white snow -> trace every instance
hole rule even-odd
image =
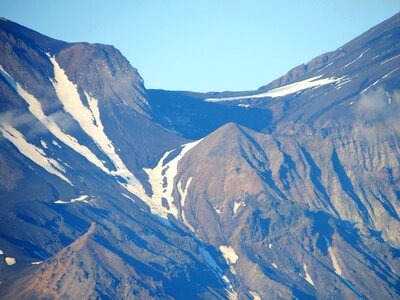
[[[271,263],[271,264],[273,268],[277,269],[278,267],[276,263],[274,262]]]
[[[16,259],[12,257],[5,257],[5,260],[6,264],[10,266],[16,264]]]
[[[57,95],[65,110],[77,121],[80,126],[86,133],[96,144],[103,153],[107,155],[114,165],[117,171],[111,171],[107,169],[99,159],[95,156],[91,159],[95,164],[108,174],[121,177],[128,183],[119,183],[123,186],[130,192],[142,199],[146,202],[145,192],[142,185],[130,171],[116,152],[112,142],[104,132],[104,127],[101,120],[97,99],[85,92],[84,93],[88,101],[89,108],[84,105],[78,92],[77,85],[70,81],[62,68],[58,64],[55,58],[48,55],[51,62],[54,68],[55,79],[52,83]]]
[[[207,250],[202,247],[199,247],[199,252],[202,256],[207,265],[215,272],[219,274],[222,274],[222,271],[215,261],[211,255]]]
[[[332,247],[329,247],[328,250],[329,253],[332,261],[333,267],[335,271],[337,274],[342,276],[342,272],[337,260],[337,259],[333,250],[332,251]]]
[[[333,267],[335,271],[338,275],[342,276],[342,271],[338,263],[337,259],[329,241],[325,236],[324,238],[328,248],[328,252],[331,258],[332,264]]]
[[[83,195],[77,198],[72,199],[68,201],[62,200],[58,200],[53,203],[60,204],[66,204],[78,202],[90,203],[94,199],[89,199],[89,196],[87,195]]]
[[[400,69],[400,67],[398,67],[393,70],[389,72],[385,75],[381,78],[384,79],[396,71]]]
[[[150,184],[153,192],[152,196],[148,198],[150,208],[153,214],[157,214],[163,217],[167,217],[168,214],[171,214],[177,218],[178,218],[178,208],[174,203],[174,199],[173,195],[175,179],[178,171],[178,164],[188,151],[197,145],[202,140],[200,140],[183,145],[180,153],[174,158],[164,165],[164,161],[173,150],[166,152],[162,157],[154,169],[146,168],[144,170],[148,175]],[[169,209],[162,206],[162,200],[163,198],[167,200]],[[188,185],[187,183],[185,196],[183,202],[185,202]]]
[[[322,68],[316,73],[318,73],[327,68],[333,64],[333,62],[330,63]]]
[[[45,141],[41,140],[40,141],[40,142],[43,148],[48,149],[48,147]]]
[[[372,84],[366,88],[360,93],[363,94],[372,87],[376,85],[381,79],[376,80],[373,84]]]
[[[269,243],[268,246],[269,249],[273,248],[272,247],[272,243]]]
[[[7,82],[15,88],[16,84],[16,81],[6,72],[2,66],[1,64],[0,66],[0,74],[5,78]]]
[[[310,275],[307,270],[307,266],[304,262],[303,264],[303,268],[305,273],[305,278],[313,287],[314,285],[314,283]]]
[[[0,122],[0,133],[16,147],[19,151],[19,152],[44,169],[48,172],[52,174],[57,176],[68,183],[68,184],[72,185],[68,178],[66,178],[62,172],[65,172],[65,169],[55,160],[46,156],[43,151],[43,150],[30,143],[26,141],[24,136],[17,130],[9,124],[5,122]]]
[[[396,58],[400,57],[400,53],[399,55],[397,55],[382,62],[381,61],[381,65],[386,64],[386,63],[391,61],[392,60],[396,59]]]
[[[124,196],[124,197],[129,199],[133,201],[134,201],[131,197],[123,193],[122,192],[122,196]]]
[[[187,181],[185,188],[182,187],[182,180],[179,181],[177,185],[177,187],[180,197],[181,212],[183,221],[188,227],[189,228],[194,232],[194,228],[190,225],[186,218],[185,212],[184,209],[185,202],[190,184],[192,180],[192,177],[190,177]]]
[[[344,277],[342,271],[340,267],[337,259],[331,245],[329,241],[325,236],[324,238],[328,248],[328,252],[331,258],[332,264],[333,267],[336,273],[337,274],[341,277],[345,284],[359,296],[362,297],[363,295],[349,280]]]
[[[227,286],[226,291],[230,300],[234,300],[237,299],[237,294],[234,290],[232,285],[230,281],[226,275],[223,275],[223,273],[221,269],[217,264],[211,255],[205,248],[201,247],[199,247],[199,252],[202,256],[205,262],[212,271],[220,278],[225,282]]]
[[[238,299],[237,294],[234,290],[233,287],[228,278],[225,274],[222,278],[226,283],[229,286],[227,287],[229,288],[225,289],[228,295],[228,299],[231,300],[236,300]]]
[[[27,102],[29,111],[56,137],[65,144],[71,148],[75,151],[83,156],[89,161],[104,171],[108,171],[103,165],[103,164],[87,147],[82,145],[73,137],[65,133],[57,124],[54,119],[50,116],[45,115],[41,105],[40,101],[24,89],[22,87],[19,83],[16,83],[16,92]]]
[[[36,262],[31,262],[31,265],[38,265],[42,263],[44,261],[34,261]]]
[[[378,83],[383,79],[384,79],[396,71],[400,69],[400,67],[398,67],[384,75],[383,77],[377,80],[372,84],[366,88],[360,93],[363,94],[372,87],[376,85]]]
[[[249,293],[253,298],[253,300],[261,300],[261,298],[257,292],[253,291],[249,291]]]
[[[245,202],[238,202],[234,201],[233,206],[233,214],[236,215],[240,207],[245,206]]]
[[[214,210],[215,210],[217,214],[221,214],[221,210],[219,208],[215,208],[214,206]]]
[[[340,71],[346,68],[352,64],[357,61],[361,58],[362,58],[364,54],[370,50],[370,48],[369,48],[362,53],[355,59],[349,63],[344,66],[340,69],[338,70]]]
[[[229,246],[225,246],[223,245],[219,247],[219,248],[222,253],[224,258],[228,265],[229,264],[235,264],[238,259],[238,256],[233,248],[234,247]]]
[[[340,89],[343,85],[348,83],[351,82],[351,79],[347,78],[348,77],[343,77],[341,81],[339,82],[338,83],[336,87],[335,88],[336,90]]]
[[[247,108],[251,106],[248,104],[238,104],[239,107],[242,107]]]
[[[52,144],[60,148],[62,147],[54,140],[52,140]]]
[[[322,78],[321,79],[322,75],[314,77],[305,80],[293,83],[288,85],[273,89],[263,93],[246,96],[242,96],[221,98],[208,98],[204,101],[213,102],[230,101],[234,100],[249,99],[255,98],[274,97],[279,97],[295,93],[302,90],[311,88],[315,87],[319,87],[328,84],[335,83],[342,80],[344,78]]]

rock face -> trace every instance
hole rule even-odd
[[[351,137],[336,137],[336,141],[329,141],[318,136],[311,136],[300,139],[285,136],[260,134],[233,124],[228,124],[204,139],[181,160],[179,179],[184,187],[190,181],[183,209],[188,223],[201,239],[217,247],[228,245],[233,248],[238,258],[231,271],[244,289],[255,291],[263,298],[317,297],[323,299],[332,297],[337,298],[379,297],[389,299],[397,295],[398,269],[398,257],[392,254],[400,247],[398,238],[400,228],[398,220],[399,202],[397,197],[398,185],[391,182],[392,172],[398,173],[398,156],[389,151],[384,155],[389,146],[386,141],[399,142],[399,132],[381,132],[368,144],[371,149],[363,150],[360,141],[364,141],[369,132],[361,131]],[[364,163],[355,162],[356,157],[364,157]],[[375,157],[372,153],[381,153]]]
[[[400,15],[396,15],[337,50],[321,56],[254,92],[200,94],[191,92],[147,91],[139,74],[117,50],[110,46],[82,43],[71,44],[49,38],[7,20],[0,21],[0,203],[0,299],[102,298],[132,299],[400,299],[400,152],[400,114],[399,49]]]

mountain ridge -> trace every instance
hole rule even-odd
[[[400,50],[396,40],[400,32],[400,13],[347,44],[350,50],[336,62],[318,58],[314,63],[325,62],[323,67],[308,68],[309,74],[297,70],[266,89],[267,97],[251,97],[246,91],[226,101],[204,101],[210,97],[233,95],[146,90],[140,75],[115,47],[96,44],[59,42],[8,21],[0,20],[0,48],[4,50],[0,60],[0,289],[0,298],[31,298],[202,299],[362,299],[373,298],[388,299],[399,298],[400,220],[400,138],[397,54]],[[324,67],[327,72],[325,77],[317,73]]]

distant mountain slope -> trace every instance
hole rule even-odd
[[[227,109],[242,108],[247,110],[248,126],[263,133],[258,133],[234,124],[225,125],[206,137],[181,159],[175,179],[175,197],[181,206],[181,220],[203,240],[221,250],[230,266],[230,275],[237,279],[237,290],[245,294],[275,299],[299,298],[304,299],[322,299],[335,298],[356,299],[375,298],[390,299],[399,297],[399,274],[400,192],[400,97],[399,65],[400,53],[400,13],[367,32],[336,51],[319,57],[306,65],[295,68],[286,75],[255,92],[197,94],[185,92],[154,92],[151,96],[152,104],[165,108],[167,99],[177,104],[162,110],[164,118],[170,120],[163,125],[175,129],[179,134],[188,134],[178,118],[197,114],[199,107],[206,107],[203,98],[210,105],[225,105]],[[250,112],[255,109],[268,109],[273,117],[263,124],[250,122],[260,119]],[[203,122],[192,129],[201,133]]]
[[[248,108],[245,106],[227,106],[216,103],[205,102],[200,100],[205,95],[195,93],[174,91],[152,90],[148,90],[147,93],[149,97],[148,101],[152,108],[152,116],[153,120],[165,127],[188,139],[199,139],[209,134],[220,127],[230,122],[234,122],[241,125],[258,130],[264,129],[272,120],[272,114],[268,109]]]
[[[375,115],[372,110],[377,106],[381,109],[392,111],[389,103],[398,101],[398,91],[400,84],[400,43],[400,13],[371,29],[335,51],[324,54],[315,58],[308,63],[295,67],[285,75],[255,91],[192,94],[194,99],[204,99],[209,102],[218,103],[226,106],[240,108],[247,108],[249,111],[246,117],[249,121],[257,119],[256,115],[252,116],[251,110],[262,108],[271,111],[272,115],[264,124],[248,122],[237,122],[243,125],[258,131],[268,132],[276,128],[281,132],[298,132],[336,130],[337,126],[352,124],[360,118],[354,119],[354,110],[362,111],[358,114],[364,114],[364,110],[368,110],[367,117],[374,116],[372,121],[381,121],[386,119],[386,114]],[[164,118],[170,120],[170,127],[180,129],[179,119],[171,116],[196,114],[198,103],[192,112],[189,105],[186,109],[185,102],[180,100],[182,93],[178,92],[174,98],[173,92],[169,92],[168,99],[173,98],[180,106],[170,106],[170,110],[166,110]],[[163,95],[151,95],[151,101],[157,105],[163,105]],[[369,104],[370,94],[374,98],[376,92],[379,99],[374,105]],[[370,122],[371,118],[362,121]],[[164,126],[169,126],[165,121]]]
[[[399,151],[392,148],[391,143],[399,144],[399,132],[382,130],[371,138],[369,129],[362,130],[351,136],[337,136],[333,141],[316,136],[310,136],[300,139],[277,134],[269,135],[259,134],[233,124],[228,124],[204,139],[182,159],[175,182],[185,189],[184,213],[186,222],[201,239],[219,248],[223,246],[232,247],[238,258],[231,271],[243,287],[257,292],[263,298],[289,298],[301,292],[321,299],[332,298],[386,298],[398,297],[399,269],[398,250],[400,246],[399,199]]]
[[[143,81],[139,74],[114,47],[96,44],[78,43],[71,44],[53,40],[3,18],[0,22],[0,95],[1,103],[0,128],[0,299],[63,298],[165,298],[184,299],[209,298],[224,299],[233,291],[228,280],[224,278],[224,264],[219,254],[187,233],[182,225],[168,221],[166,212],[161,218],[150,213],[151,209],[169,211],[160,204],[150,202],[151,188],[144,167],[153,167],[164,152],[179,146],[186,141],[159,126],[150,119],[151,108],[148,103]]]
[[[67,43],[52,39],[7,20],[0,19],[0,252],[0,299],[93,299],[344,299],[400,299],[400,113],[399,50],[400,18],[398,14],[334,52],[323,55],[255,92],[200,93],[146,90],[139,74],[114,47],[99,44]]]

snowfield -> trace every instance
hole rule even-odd
[[[201,140],[200,140],[183,145],[180,153],[174,158],[167,163],[164,162],[173,150],[166,152],[162,157],[155,168],[151,169],[145,167],[144,171],[149,175],[149,182],[152,188],[152,194],[149,200],[151,204],[151,212],[166,218],[168,214],[171,214],[178,219],[179,211],[175,204],[173,195],[175,184],[175,180],[178,170],[178,164],[188,151],[197,145]],[[178,192],[180,192],[182,210],[184,205],[187,193],[190,182],[188,181],[184,190],[182,187],[182,183],[178,184]],[[163,199],[168,202],[166,208],[162,203]]]
[[[223,246],[223,245],[219,247],[219,248],[223,255],[228,265],[229,264],[235,264],[239,257],[238,256],[233,248],[234,247],[228,246]]]
[[[246,96],[228,97],[224,98],[208,98],[204,101],[213,102],[218,102],[238,100],[251,99],[270,97],[274,98],[276,97],[280,97],[295,93],[309,88],[318,87],[329,84],[334,83],[340,82],[343,78],[322,78],[321,79],[322,75],[314,77],[301,81],[297,82],[277,88],[268,91],[263,93],[250,95]]]
[[[59,177],[61,179],[71,185],[73,185],[66,176],[64,176],[65,169],[55,160],[51,158],[47,157],[43,150],[32,144],[26,141],[26,140],[22,133],[21,133],[9,124],[3,121],[0,124],[0,132],[4,138],[11,142],[19,151],[23,155],[47,171],[47,172]]]
[[[16,264],[16,259],[12,257],[5,257],[5,260],[6,264],[10,266]]]

